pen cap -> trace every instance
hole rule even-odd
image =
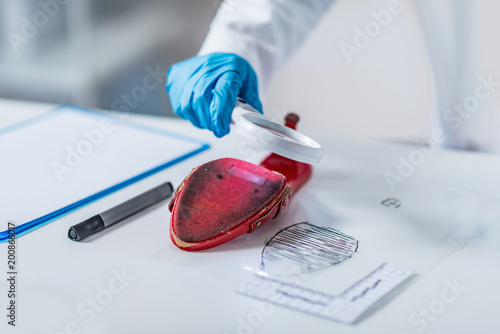
[[[104,220],[98,215],[96,215],[78,224],[71,227],[68,232],[68,236],[70,239],[78,241],[83,239],[88,236],[105,228]]]

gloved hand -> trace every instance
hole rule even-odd
[[[229,128],[232,112],[238,95],[250,105],[262,113],[262,105],[258,97],[257,77],[250,64],[244,59],[235,54],[225,53],[213,53],[206,55],[193,57],[173,65],[169,70],[167,76],[167,89],[174,112],[189,121],[198,128],[205,128],[212,131],[216,137],[220,138],[229,133]]]

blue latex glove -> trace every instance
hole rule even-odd
[[[197,127],[211,130],[218,139],[229,133],[229,127],[232,113],[238,95],[250,105],[262,113],[262,105],[258,97],[257,77],[250,64],[244,59],[235,54],[225,53],[214,53],[207,55],[193,57],[173,65],[169,70],[167,76],[167,89],[174,112],[183,118],[188,120]]]

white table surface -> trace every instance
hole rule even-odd
[[[66,238],[70,226],[168,179],[177,186],[193,167],[217,158],[228,156],[258,163],[264,152],[255,153],[233,134],[219,141],[206,131],[200,131],[181,120],[148,116],[129,115],[130,120],[205,140],[212,145],[211,149],[162,172],[76,211],[44,227],[18,239],[18,315],[16,328],[7,325],[6,310],[7,296],[5,279],[0,280],[1,333],[301,333],[496,333],[500,327],[499,307],[500,291],[498,284],[500,276],[500,233],[492,226],[461,249],[433,264],[428,271],[417,270],[419,275],[398,295],[353,326],[347,326],[276,306],[270,314],[259,311],[253,299],[236,294],[235,290],[243,277],[240,273],[231,274],[218,259],[236,257],[250,238],[265,238],[266,230],[242,238],[212,251],[196,253],[179,251],[170,241],[168,232],[170,213],[165,202],[105,231],[87,242],[75,243]],[[397,167],[397,156],[407,156],[415,147],[384,143],[357,143],[328,138],[318,138],[325,147],[325,159],[315,169],[313,177],[307,186],[293,198],[287,219],[293,219],[293,207],[317,193],[333,191],[324,178],[336,178],[341,162],[355,162],[361,166],[382,165]],[[492,155],[463,152],[438,151],[412,176],[413,180],[456,183],[494,197],[500,197],[500,158]],[[0,99],[0,129],[49,110],[54,106]],[[91,316],[84,305],[110,287],[117,272],[122,271],[132,278],[111,295],[111,300]],[[437,314],[422,316],[429,307],[438,305],[449,282],[456,282],[465,288]],[[7,263],[7,244],[0,244],[0,260]],[[252,317],[261,321],[252,326],[241,326],[252,321]],[[327,203],[326,207],[334,217],[336,208]],[[375,268],[366,268],[367,273]],[[333,221],[331,227],[338,228]]]

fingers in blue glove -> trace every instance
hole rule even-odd
[[[210,114],[213,132],[216,137],[220,138],[229,133],[230,127],[231,115],[239,93],[241,89],[239,74],[232,72],[227,72],[222,75],[218,79],[214,89],[212,91],[213,98],[210,107]]]
[[[174,112],[180,116],[190,121],[197,127],[209,129],[218,137],[228,134],[231,115],[238,95],[262,114],[262,105],[258,97],[257,76],[248,62],[244,59],[234,54],[226,53],[214,53],[209,55],[193,57],[172,66],[167,75],[167,88]]]
[[[173,112],[183,118],[190,121],[196,128],[204,129],[204,128],[199,121],[196,113],[193,107],[193,98],[192,94],[185,94],[184,91],[185,85],[180,84],[178,83],[179,79],[183,77],[187,66],[189,66],[189,59],[173,65],[167,72],[167,82],[166,89],[169,94],[172,106]],[[177,100],[172,99],[177,95]]]

